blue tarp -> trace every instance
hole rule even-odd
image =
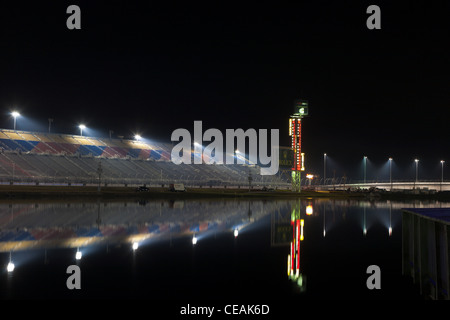
[[[404,210],[418,214],[428,218],[439,220],[445,222],[450,223],[450,208],[406,208],[402,209]]]

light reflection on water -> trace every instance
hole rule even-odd
[[[219,297],[312,298],[329,298],[339,293],[341,297],[398,298],[399,293],[407,298],[418,298],[411,291],[408,281],[402,278],[402,228],[402,207],[446,207],[445,203],[417,201],[413,202],[367,201],[315,199],[304,200],[215,200],[104,202],[74,202],[0,203],[0,249],[1,277],[0,298],[29,297],[99,297],[110,296],[171,298],[206,297]],[[372,264],[380,265],[383,275],[383,292],[369,292],[365,285],[365,267]],[[65,267],[76,263],[83,271],[83,287],[78,293],[65,288]],[[15,270],[9,273],[5,267],[10,259],[15,265]]]

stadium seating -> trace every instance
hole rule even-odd
[[[139,141],[120,139],[109,139],[70,135],[43,133],[37,133],[2,129],[0,132],[0,147],[4,150],[36,153],[75,155],[91,155],[95,157],[113,157],[124,158],[128,157],[135,158],[161,160],[159,159],[169,160],[170,154],[165,145],[151,145],[145,142]]]
[[[60,134],[19,131],[0,129],[0,182],[66,183],[81,183],[86,184],[98,182],[99,172],[102,183],[113,184],[147,184],[162,185],[177,182],[202,186],[215,186],[232,185],[247,186],[249,174],[254,184],[262,183],[263,179],[259,172],[259,168],[255,166],[241,165],[211,165],[203,164],[199,165],[173,164],[170,160],[171,145],[165,144],[152,144],[142,141],[102,138]],[[263,178],[265,183],[284,185],[288,184],[288,178],[277,175]]]

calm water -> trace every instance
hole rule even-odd
[[[291,300],[314,299],[422,299],[419,288],[410,277],[402,275],[402,207],[446,207],[446,203],[426,202],[405,203],[332,200],[279,201],[263,200],[240,201],[230,200],[191,201],[76,202],[0,203],[0,298],[5,299],[36,298],[142,298],[190,301],[217,299],[223,300],[242,299],[263,303],[274,299]],[[367,269],[371,265],[379,265],[381,273],[381,290],[369,290],[366,285]],[[68,290],[66,283],[71,274],[66,272],[69,265],[79,265],[81,289]],[[16,266],[13,272],[7,272],[6,268],[10,260]],[[83,254],[80,260],[75,259],[77,250]],[[194,236],[198,243],[192,244]]]

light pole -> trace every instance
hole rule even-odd
[[[390,188],[392,192],[392,162],[393,158],[390,157],[389,160],[390,177],[390,184],[391,188]]]
[[[367,156],[364,156],[364,160],[363,158],[364,162],[364,186],[366,183],[366,168],[367,160]]]
[[[327,155],[328,154],[324,153],[324,183],[325,185],[326,177],[326,159]]]
[[[444,179],[443,180],[443,176],[444,162],[446,161],[442,160],[440,161],[441,165],[441,182],[440,191],[442,191],[442,186]]]
[[[416,171],[416,176],[415,183],[419,182],[418,181],[418,164],[419,160],[417,159],[413,160],[415,161]],[[414,188],[415,190],[415,186],[414,184]]]
[[[79,126],[80,132],[80,136],[82,136],[83,129],[87,128],[86,127],[85,125],[81,124]]]
[[[10,114],[13,116],[14,120],[14,132],[16,129],[16,121],[17,117],[21,116],[20,115],[20,113],[16,111],[14,111]]]

